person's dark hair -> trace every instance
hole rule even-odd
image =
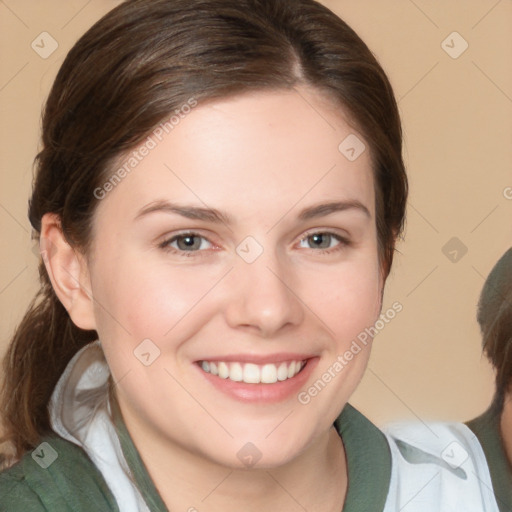
[[[36,158],[36,174],[29,206],[29,218],[38,239],[43,215],[52,211],[60,216],[63,234],[74,247],[86,254],[93,240],[92,221],[98,200],[93,192],[110,178],[115,162],[145,139],[156,126],[193,98],[198,104],[255,90],[283,90],[304,84],[324,93],[343,108],[352,124],[367,139],[372,159],[375,186],[379,256],[385,278],[389,274],[397,239],[403,229],[407,191],[407,180],[402,157],[402,133],[398,110],[391,86],[383,70],[365,44],[349,26],[325,7],[312,0],[128,0],[112,10],[83,35],[70,51],[58,73],[46,103],[42,124],[42,149]],[[39,268],[42,286],[15,333],[4,361],[4,381],[2,410],[5,438],[14,448],[16,457],[37,445],[42,435],[50,431],[48,403],[55,384],[72,356],[83,346],[97,337],[96,331],[83,331],[75,326],[54,293],[42,261]]]
[[[512,383],[512,248],[509,248],[495,265],[486,280],[480,296],[478,306],[477,319],[481,329],[483,350],[495,369],[496,375],[496,388],[493,405],[496,409],[501,410],[507,393],[511,391]]]

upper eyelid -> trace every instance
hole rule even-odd
[[[313,228],[305,232],[300,239],[301,240],[315,234],[329,234],[338,236],[343,237],[344,236],[329,228]],[[198,236],[206,239],[210,241],[207,235],[205,235],[198,231],[188,230],[190,231],[185,230],[174,234],[167,237],[164,236],[165,240],[169,241],[182,236]]]
[[[208,235],[203,234],[199,231],[195,230],[188,230],[184,229],[186,230],[180,230],[176,232],[170,234],[166,234],[161,236],[162,241],[167,242],[175,239],[180,237],[191,236],[196,236],[207,239],[209,241],[211,241]]]
[[[345,235],[341,234],[337,231],[336,231],[331,228],[327,228],[321,229],[314,228],[310,230],[307,230],[303,236],[302,235],[301,240],[315,234],[328,234],[336,236],[341,238],[350,236],[349,235],[347,231],[343,230],[339,231],[343,231],[347,234]]]
[[[318,234],[327,234],[332,236],[336,239],[341,243],[349,243],[351,239],[350,234],[344,230],[341,230],[345,233],[340,233],[331,229],[315,229],[308,231],[299,239],[299,243],[311,236]]]

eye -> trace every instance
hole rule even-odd
[[[166,240],[160,244],[160,248],[174,252],[180,253],[187,252],[196,252],[211,248],[212,244],[204,237],[196,233],[181,233],[183,234],[176,235]]]
[[[326,250],[326,252],[332,252],[328,250],[334,248],[335,250],[349,244],[347,243],[349,242],[339,235],[333,233],[327,232],[317,232],[313,233],[310,233],[300,240],[299,247],[306,248]]]

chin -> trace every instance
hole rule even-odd
[[[295,439],[293,440],[288,437],[288,443],[283,444],[282,440],[277,437],[271,441],[262,436],[260,436],[261,441],[240,440],[240,438],[233,440],[227,445],[222,453],[211,454],[210,458],[214,463],[222,465],[231,469],[243,469],[247,470],[262,469],[274,469],[288,464],[300,455],[304,449],[303,440]]]

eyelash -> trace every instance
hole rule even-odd
[[[313,231],[307,233],[300,239],[299,243],[300,243],[315,235],[329,235],[339,243],[333,247],[325,249],[317,249],[309,248],[317,254],[331,254],[341,250],[351,245],[350,241],[347,238],[333,232],[327,231]]]
[[[172,253],[184,257],[202,257],[205,250],[187,251],[176,249],[169,245],[180,238],[193,237],[197,237],[206,240],[213,245],[207,238],[196,232],[186,232],[175,235],[165,240],[158,245],[158,247],[166,252]],[[317,254],[329,254],[334,253],[347,247],[351,246],[351,242],[346,238],[338,234],[328,231],[314,231],[305,234],[299,241],[300,243],[315,235],[329,235],[339,242],[338,244],[333,247],[325,249],[317,249],[309,248]]]
[[[165,240],[159,244],[159,248],[163,249],[166,252],[176,254],[180,256],[187,257],[192,257],[203,256],[201,253],[205,251],[185,251],[176,249],[170,246],[171,243],[181,238],[192,237],[197,237],[206,240],[211,244],[211,242],[205,237],[195,232],[185,232],[173,236]]]

